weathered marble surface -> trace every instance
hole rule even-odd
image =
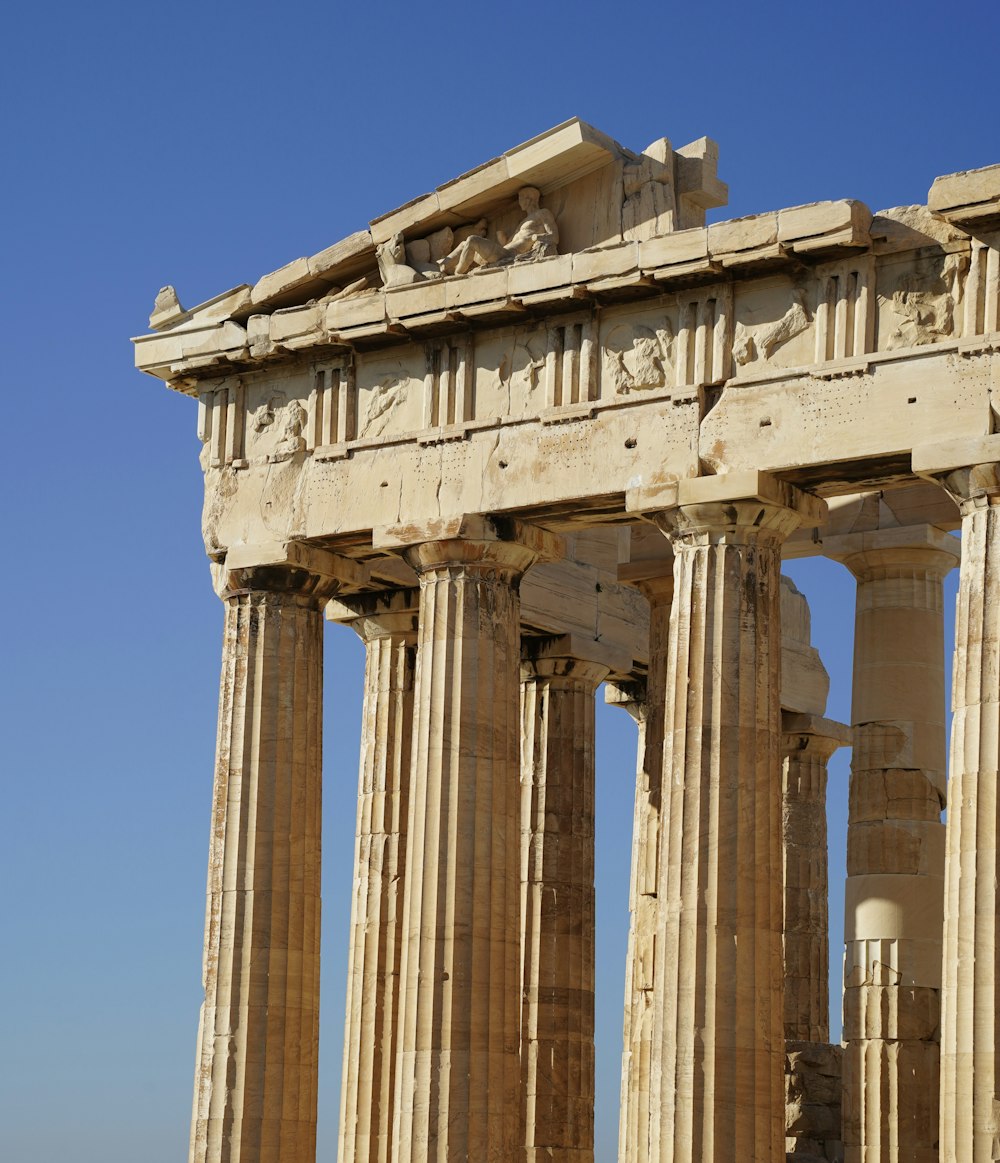
[[[137,366],[198,401],[206,549],[228,609],[206,941],[206,987],[193,1126],[193,1159],[311,1163],[315,1102],[315,815],[280,807],[319,795],[318,648],[322,609],[369,637],[368,733],[362,768],[341,1152],[345,1162],[588,1155],[588,845],[557,859],[564,815],[586,814],[588,699],[565,692],[574,726],[550,755],[547,711],[521,719],[520,666],[542,639],[570,642],[567,667],[601,666],[645,721],[637,783],[622,1126],[622,1160],[780,1159],[783,1136],[797,1156],[840,1150],[830,1095],[786,1121],[785,1104],[834,1085],[836,1054],[824,1045],[822,798],[825,757],[841,735],[822,721],[827,689],[804,631],[780,639],[779,623],[804,615],[778,580],[781,557],[823,553],[847,561],[865,592],[902,591],[902,575],[869,577],[872,556],[926,528],[938,551],[961,522],[964,534],[943,920],[895,934],[869,906],[883,886],[899,920],[937,892],[942,775],[939,654],[911,667],[908,654],[937,642],[940,613],[911,594],[904,631],[892,602],[861,603],[855,759],[846,1094],[847,1149],[870,1160],[908,1157],[899,1129],[919,1125],[918,1159],[933,1137],[934,1004],[941,994],[941,1151],[954,1163],[995,1158],[996,864],[990,757],[997,733],[992,631],[1000,330],[1000,165],[937,178],[926,203],[873,212],[849,198],[706,223],[727,198],[709,138],[676,149],[663,137],[638,153],[574,119],[370,222],[368,228],[188,310],[168,285],[136,345]],[[546,787],[574,786],[554,822],[521,805],[521,730],[545,752]],[[556,1013],[539,982],[561,972],[559,1063],[539,1070]],[[897,714],[879,702],[873,659],[881,654],[896,666]],[[544,905],[558,885],[578,906],[570,934]],[[901,805],[876,791],[889,778],[921,784]],[[393,608],[419,590],[418,611],[396,626]],[[922,1066],[892,1072],[913,1041]],[[914,754],[888,755],[895,730]]]

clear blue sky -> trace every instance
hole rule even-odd
[[[8,513],[3,555],[3,842],[0,848],[3,919],[0,1156],[6,1163],[173,1163],[185,1157],[196,1029],[221,620],[199,539],[200,485],[193,404],[133,370],[129,337],[144,332],[156,289],[170,281],[189,305],[327,245],[381,213],[573,115],[638,149],[664,134],[678,145],[705,134],[717,139],[731,206],[715,219],[828,198],[857,197],[874,208],[923,201],[935,175],[1000,161],[996,53],[1000,22],[996,3],[539,3],[528,5],[213,2],[154,5],[96,0],[88,5],[17,4],[5,15],[0,90],[5,166],[0,254],[5,345],[0,369],[10,422],[0,469]],[[361,650],[349,631],[328,632],[325,824],[324,996],[319,1159],[335,1160],[347,923],[361,686]],[[624,713],[599,709],[599,899],[598,1160],[614,1157],[634,736]],[[835,682],[829,713],[848,719],[853,585],[842,568],[824,562],[794,570],[813,605],[815,634]],[[831,776],[835,888],[846,801],[846,755],[839,756]]]

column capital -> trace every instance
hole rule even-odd
[[[977,509],[1000,504],[1000,433],[979,438],[955,440],[913,448],[911,462],[914,473],[940,485],[956,503],[963,514]]]
[[[826,518],[826,502],[766,472],[746,471],[680,481],[676,483],[673,506],[645,514],[676,544],[715,542],[740,543],[746,541],[770,540],[779,543],[801,525],[819,525]]]
[[[841,747],[850,746],[852,739],[852,729],[845,724],[817,715],[783,711],[781,720],[782,750],[784,758],[805,754],[814,755],[826,761]]]
[[[221,561],[212,563],[213,586],[223,600],[254,591],[294,594],[321,602],[338,592],[342,586],[362,585],[367,580],[368,570],[356,562],[325,549],[294,541],[287,541],[230,547]]]
[[[923,524],[827,537],[823,542],[823,555],[841,563],[859,580],[870,580],[871,571],[888,567],[903,566],[925,570],[928,575],[942,578],[961,562],[961,543],[956,537],[934,526]]]
[[[631,671],[633,663],[630,652],[606,644],[597,640],[573,634],[522,639],[522,677],[526,677],[526,668],[541,677],[585,677],[589,668],[602,674],[594,683],[595,688],[610,671],[625,675]]]
[[[416,642],[418,627],[419,593],[417,589],[387,590],[347,596],[331,599],[326,605],[325,614],[327,621],[350,625],[366,644],[378,638],[397,636]]]
[[[645,678],[633,678],[626,680],[607,681],[604,688],[604,701],[606,705],[619,707],[626,711],[638,725],[646,719],[648,705],[647,700],[647,683]]]
[[[686,479],[652,485],[640,485],[626,492],[626,510],[646,517],[658,524],[663,513],[686,507],[718,504],[725,506],[751,502],[792,511],[798,518],[797,525],[818,526],[826,520],[827,506],[825,501],[770,473],[758,470],[745,470]]]

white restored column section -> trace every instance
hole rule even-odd
[[[659,835],[661,824],[661,775],[663,756],[664,698],[666,687],[666,663],[674,579],[672,573],[659,577],[649,577],[635,582],[650,604],[648,668],[645,699],[631,711],[639,724],[639,743],[634,812],[629,906],[630,918],[626,968],[624,1036],[619,1137],[619,1160],[631,1163],[648,1163],[650,1147],[649,1125],[650,1075],[653,1039]]]
[[[594,1156],[594,999],[595,979],[594,820],[594,693],[609,670],[606,665],[572,656],[573,641],[559,638],[525,642],[522,658],[521,851],[523,970],[521,1033],[521,1097],[523,1105],[526,1163],[592,1163]]]
[[[945,733],[943,579],[958,561],[956,539],[929,526],[834,538],[825,551],[841,560],[857,578],[853,696],[852,701],[853,747],[848,826],[847,880],[845,897],[844,1084],[843,1122],[846,1159],[851,1163],[930,1163],[938,1158],[938,1075],[944,875]]]
[[[984,463],[950,473],[941,480],[962,511],[962,558],[957,614],[952,703],[953,712],[946,852],[941,1048],[940,1159],[945,1163],[990,1163],[1000,1157],[1000,931],[998,836],[1000,816],[997,789],[1000,765],[1000,463]],[[995,436],[984,442],[996,456],[1000,442]]]
[[[348,977],[338,1159],[343,1163],[386,1163],[390,1157],[397,1040],[403,893],[417,629],[417,594],[409,590],[331,604],[346,607],[337,620],[348,620],[366,644],[366,656],[354,880]]]
[[[420,576],[420,616],[404,908],[404,945],[401,966],[400,1030],[392,1159],[397,1163],[457,1163],[468,1160],[514,1160],[524,1157],[519,1084],[520,962],[520,836],[519,577],[543,549],[558,546],[558,539],[524,527],[475,518],[455,523],[466,536],[416,545],[407,555]],[[400,534],[413,540],[414,529]]]
[[[843,725],[817,716],[783,711],[782,837],[784,862],[784,1025],[786,1041],[825,1043],[829,1042],[829,955],[827,810],[826,801],[828,761],[836,749],[850,742],[850,730]]]
[[[784,1157],[784,1030],[783,1026],[780,660],[780,559],[782,542],[804,517],[814,521],[822,515],[822,503],[760,472],[681,482],[678,508],[661,515],[658,522],[673,541],[675,582],[668,651],[662,781],[669,794],[660,841],[655,1027],[658,1055],[652,1070],[651,1155],[662,1163],[712,1163],[724,1159],[771,1163]]]
[[[332,587],[304,569],[269,567],[224,570],[220,585],[226,608],[203,969],[205,992],[199,1034],[190,1153],[190,1163],[308,1163],[314,1161],[317,1097],[320,909],[322,633],[321,604]]]

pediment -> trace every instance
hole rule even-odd
[[[249,284],[245,284],[185,311],[170,286],[160,291],[149,325],[157,332],[196,328],[227,318],[241,323],[255,313],[270,313],[317,300],[362,294],[388,285],[378,255],[379,247],[396,247],[399,265],[417,269],[418,280],[439,275],[428,264],[439,265],[445,253],[475,232],[492,241],[515,232],[524,215],[519,206],[519,193],[528,187],[538,190],[541,206],[558,224],[559,241],[549,252],[567,254],[704,225],[706,208],[725,204],[728,190],[717,178],[717,147],[706,137],[676,151],[662,138],[640,153],[630,151],[594,127],[575,117],[371,221],[367,229],[351,234],[314,255],[299,258]]]

